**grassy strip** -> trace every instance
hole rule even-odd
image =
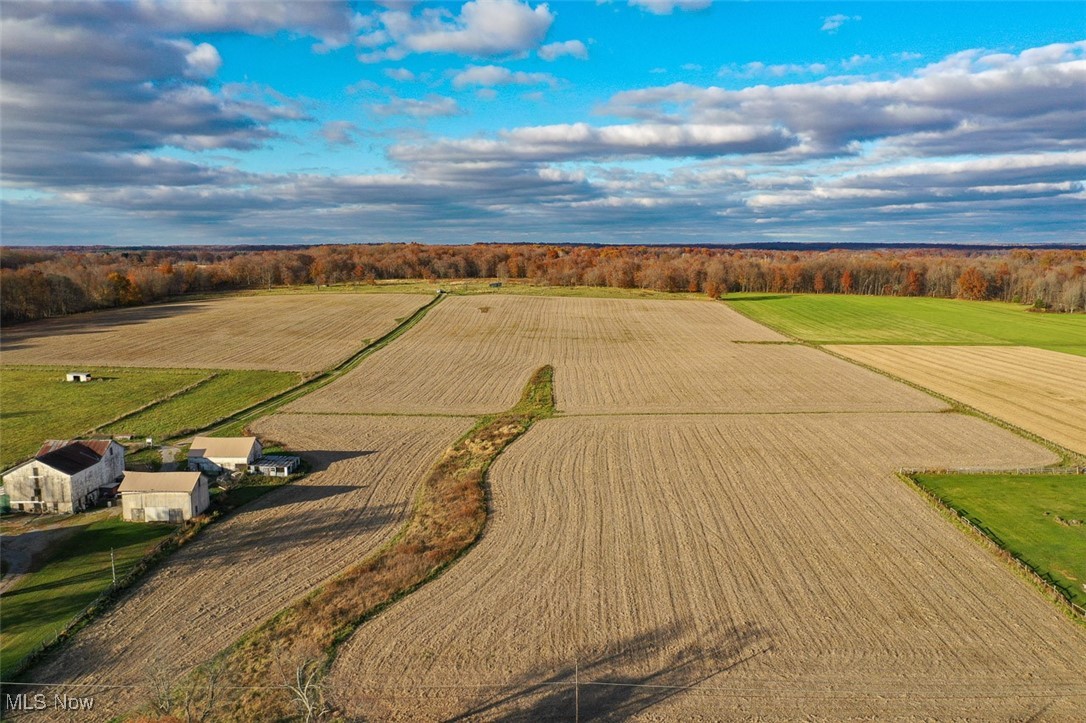
[[[35,453],[44,438],[68,438],[82,435],[121,416],[168,398],[206,379],[212,372],[205,370],[92,367],[79,370],[92,372],[96,380],[88,383],[64,382],[65,367],[5,367],[0,368],[0,395],[3,399],[0,414],[0,468],[5,468]]]
[[[1028,346],[1086,356],[1086,314],[1033,314],[1021,305],[990,301],[966,301],[953,299],[822,294],[730,294],[726,301],[732,308],[757,321],[788,335],[814,344],[1011,345]]]
[[[35,661],[44,649],[51,648],[50,641],[63,639],[73,631],[76,621],[88,616],[102,603],[111,590],[127,585],[142,572],[142,560],[151,547],[156,551],[165,543],[161,540],[175,531],[176,527],[168,525],[138,525],[122,521],[119,516],[112,515],[85,525],[49,550],[51,559],[38,571],[26,574],[9,590],[3,594],[0,624],[3,628],[3,644],[0,648],[0,668],[4,680],[11,680]],[[112,585],[110,553],[112,548],[117,563],[118,584]]]
[[[389,332],[368,344],[362,349],[332,369],[311,378],[298,385],[257,404],[242,410],[217,423],[201,429],[191,430],[188,434],[199,434],[228,436],[242,434],[249,423],[256,419],[273,413],[283,406],[328,384],[357,367],[365,358],[391,343],[421,320],[444,296],[438,295],[418,309]]]
[[[898,477],[915,489],[948,519],[960,529],[991,551],[1021,577],[1030,583],[1048,599],[1059,606],[1072,620],[1086,627],[1086,608],[1072,601],[1070,592],[1057,582],[1044,570],[1039,570],[1012,551],[1001,538],[973,516],[951,503],[918,478],[929,476],[918,473],[898,473]],[[969,475],[952,475],[956,477],[965,477]]]
[[[297,714],[302,696],[284,687],[303,676],[315,681],[329,668],[338,647],[366,620],[444,571],[477,541],[487,521],[486,473],[496,457],[537,420],[554,414],[553,369],[548,366],[537,371],[529,382],[519,403],[508,411],[482,418],[468,433],[447,450],[423,482],[414,503],[411,517],[394,539],[365,560],[295,603],[234,645],[206,667],[194,672],[184,689],[199,687],[193,682],[214,668],[219,686],[244,688],[243,692],[214,711],[215,720],[255,721],[282,720]],[[321,707],[319,683],[308,687],[308,702]]]
[[[188,434],[195,429],[216,424],[240,409],[245,409],[296,386],[301,381],[297,373],[272,371],[222,371],[199,385],[152,406],[102,427],[102,431],[109,434],[129,434],[137,437],[170,438]]]
[[[207,526],[243,505],[307,474],[308,468],[303,461],[303,469],[287,478],[269,478],[247,474],[237,485],[213,496],[211,508],[204,514],[179,526],[125,522],[118,516],[88,526],[51,552],[55,560],[37,573],[29,575],[4,595],[2,620],[5,634],[4,660],[15,660],[11,667],[6,661],[2,667],[4,681],[16,681],[45,656],[55,653],[78,631],[112,607],[127,590],[179,548],[193,539]],[[47,634],[37,638],[29,649],[17,657],[14,647],[9,657],[10,627],[25,619],[45,629]],[[111,584],[109,548],[114,547],[117,563],[118,581]],[[12,602],[10,598],[29,588],[38,594]],[[118,546],[119,539],[134,539],[138,541],[125,547]],[[161,541],[148,551],[146,543],[157,539]],[[55,604],[56,597],[63,597],[64,604]],[[48,633],[56,633],[50,640]]]
[[[983,474],[924,474],[913,475],[914,480],[1010,554],[1063,594],[1071,602],[1086,607],[1086,476],[1070,474],[1053,475]]]

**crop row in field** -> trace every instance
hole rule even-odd
[[[455,413],[478,414],[507,408],[517,400],[522,380],[545,363],[555,366],[559,409],[567,413],[616,413],[931,410],[943,407],[938,401],[842,361],[798,345],[774,344],[784,338],[716,303],[688,301],[658,302],[619,300],[496,296],[447,298],[395,344],[377,353],[362,367],[288,407],[291,411],[326,412]]]
[[[1086,456],[1086,358],[1028,347],[954,347],[845,345],[828,347],[833,351],[945,395]]]
[[[328,368],[395,326],[397,319],[408,316],[430,299],[417,294],[312,294],[237,296],[88,313],[21,325],[3,331],[4,362],[8,364],[56,364],[235,369],[286,371],[318,371]]]
[[[949,464],[1037,464],[1054,460],[1052,453],[978,419],[950,414],[797,415],[564,418],[541,422],[500,458],[491,472],[494,518],[486,535],[470,555],[437,580],[362,627],[339,653],[327,685],[347,715],[393,720],[574,718],[576,676],[580,716],[679,720],[811,716],[830,718],[960,717],[1073,716],[1086,692],[1086,640],[1038,596],[1023,594],[1022,582],[945,521],[891,473],[895,467]]]
[[[794,337],[818,344],[904,344],[1007,345],[1030,346],[1086,356],[1086,315],[1032,313],[1021,305],[996,302],[977,302],[937,298],[840,295],[782,295],[734,294],[727,298],[731,306],[751,318]]]

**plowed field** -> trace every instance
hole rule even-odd
[[[265,496],[207,531],[168,559],[109,612],[80,633],[56,658],[34,671],[34,682],[147,686],[151,672],[175,675],[207,659],[303,594],[384,543],[404,521],[416,485],[445,448],[469,427],[473,420],[450,418],[379,419],[280,415],[261,421],[255,430],[264,437],[281,440],[306,453],[320,471]],[[96,694],[95,712],[103,719],[147,702],[146,694],[137,689],[80,687],[81,695]]]
[[[1086,357],[1027,347],[871,346],[850,346],[828,347],[836,352],[950,397],[1079,453],[1086,454]]]
[[[933,410],[943,404],[880,376],[805,347],[780,343],[784,338],[720,304],[692,301],[649,301],[570,298],[525,298],[496,296],[448,298],[394,344],[374,354],[363,366],[288,407],[295,412],[430,412],[478,414],[505,409],[516,401],[525,378],[545,363],[555,366],[559,409],[567,413],[607,413]]]
[[[330,679],[331,690],[349,714],[380,720],[499,719],[572,720],[576,706],[582,718],[693,720],[815,717],[1024,719],[1041,712],[1055,719],[1073,719],[1086,700],[1086,637],[1024,583],[955,528],[890,472],[896,467],[954,464],[1018,465],[1052,462],[1054,454],[980,420],[946,413],[556,419],[541,423],[502,456],[492,470],[494,521],[480,544],[448,573],[361,628],[340,653]]]
[[[317,371],[328,368],[394,327],[398,318],[408,316],[430,299],[416,294],[314,294],[242,296],[88,313],[22,325],[3,331],[3,363],[87,366],[102,365],[185,368],[211,368],[298,371]]]

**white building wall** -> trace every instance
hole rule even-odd
[[[210,504],[208,484],[206,478],[202,477],[191,494],[184,492],[121,492],[123,519],[129,521],[157,521],[170,522],[169,510],[181,510],[181,520],[189,520],[205,511]],[[142,519],[133,511],[142,510]]]
[[[97,499],[98,488],[114,481],[124,473],[124,448],[113,441],[107,449],[106,454],[98,464],[71,475],[58,471],[37,460],[32,460],[16,468],[4,476],[4,482],[13,503],[13,509],[19,510],[18,503],[23,502],[25,511],[38,511],[72,513],[84,509]],[[35,468],[38,476],[41,500],[44,506],[41,510],[35,510],[24,503],[32,500],[35,494]]]

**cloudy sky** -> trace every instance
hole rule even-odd
[[[534,241],[627,243],[872,242],[1086,243],[1086,3],[808,3],[641,0],[602,2],[474,0],[464,3],[237,2],[225,0],[39,2],[4,0],[0,13],[0,163],[3,244],[137,244]]]

